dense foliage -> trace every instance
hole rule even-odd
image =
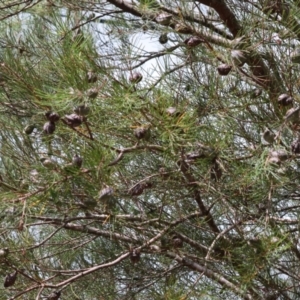
[[[300,168],[299,163],[300,143],[299,74],[300,52],[300,0],[264,0],[162,0],[34,1],[0,1],[0,125],[0,205],[1,209],[0,274],[3,278],[3,286],[0,290],[1,299],[165,299],[300,299],[299,279],[300,256],[299,233]]]

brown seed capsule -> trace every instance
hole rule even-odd
[[[140,82],[143,78],[142,74],[138,72],[134,72],[130,75],[129,80],[130,82],[136,84]]]
[[[148,127],[144,127],[140,126],[142,127],[138,127],[134,130],[134,134],[137,139],[142,139],[149,140],[149,139],[151,135],[150,130]]]
[[[14,271],[16,272],[7,275],[5,279],[4,286],[6,288],[14,285],[15,282],[17,278],[17,271]]]
[[[175,31],[179,33],[186,34],[191,33],[192,31],[192,29],[184,24],[182,23],[177,23],[175,26]]]
[[[183,42],[189,47],[195,47],[204,42],[204,40],[197,36],[193,36],[188,38]]]
[[[65,119],[64,119],[68,126],[69,125],[71,127],[77,127],[81,125],[82,123],[82,117],[74,113],[75,114],[65,115]]]
[[[290,96],[287,94],[281,94],[278,98],[278,104],[284,106],[294,105],[293,104],[294,99]]]
[[[295,140],[294,140],[291,145],[291,151],[296,154],[300,154],[300,140],[299,138]]]
[[[99,200],[105,200],[110,199],[113,195],[114,191],[111,187],[107,186],[101,190],[99,194]]]
[[[131,249],[130,252],[130,256],[129,256],[132,263],[134,264],[140,261],[140,249]]]
[[[98,89],[96,88],[90,88],[92,89],[88,89],[86,92],[86,95],[91,99],[95,99],[98,95]]]
[[[281,163],[282,162],[290,158],[290,155],[284,150],[271,150],[269,153],[267,160],[268,164],[269,163],[280,165]]]
[[[159,38],[159,42],[162,44],[166,44],[168,41],[168,36],[165,32],[165,34],[161,34]]]
[[[46,299],[49,300],[58,300],[61,294],[61,291],[55,291],[48,296],[47,297]]]
[[[95,83],[97,81],[98,77],[96,73],[92,71],[88,71],[86,77],[88,83]]]
[[[46,122],[43,127],[43,132],[46,134],[53,134],[55,130],[56,126],[54,122],[48,121],[50,122]]]
[[[33,132],[36,127],[35,124],[30,124],[32,125],[28,125],[24,128],[23,132],[28,135],[29,135]]]
[[[83,161],[83,159],[81,157],[76,154],[73,156],[72,163],[72,165],[76,167],[81,168]]]
[[[228,75],[232,68],[232,66],[226,64],[222,64],[217,67],[217,72],[218,70],[219,75],[224,76]]]
[[[284,116],[285,121],[295,123],[300,123],[300,107],[296,107],[298,108],[292,108],[287,111],[285,117]]]
[[[46,119],[47,117],[48,121],[52,122],[56,122],[59,121],[60,117],[57,113],[49,111],[45,113]]]
[[[142,194],[144,190],[144,188],[145,188],[143,184],[139,183],[135,185],[128,190],[128,194],[131,196],[138,196]]]
[[[300,62],[300,48],[295,49],[291,54],[290,53],[291,60],[294,64],[295,63],[299,64]]]
[[[170,25],[172,17],[172,15],[167,13],[162,13],[157,16],[156,16],[155,20],[158,24],[165,25]]]
[[[172,237],[172,240],[174,248],[181,248],[183,247],[183,243],[182,239],[175,235]]]

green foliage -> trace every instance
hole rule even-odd
[[[300,28],[298,24],[299,2],[222,0],[216,1],[93,1],[93,5],[83,1],[47,1],[16,3],[10,0],[0,5],[0,223],[0,274],[3,278],[17,270],[19,275],[13,286],[0,289],[0,299],[39,299],[59,291],[63,299],[298,299],[299,240],[299,113],[288,109],[300,106],[297,53]],[[269,142],[262,137],[267,128],[274,134],[274,141]],[[217,70],[220,64],[227,64],[230,71],[226,76]],[[276,101],[283,92],[292,98],[288,102]],[[197,37],[201,44],[191,46],[187,39]]]

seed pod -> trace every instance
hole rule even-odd
[[[41,158],[40,160],[43,166],[47,168],[48,169],[52,170],[56,168],[56,163],[54,161],[49,158]]]
[[[161,34],[159,38],[159,42],[162,44],[166,44],[168,41],[168,37],[167,33],[163,33],[165,34]]]
[[[291,54],[290,53],[291,60],[294,64],[295,63],[299,64],[300,62],[300,48],[295,49]]]
[[[106,187],[102,189],[99,193],[99,199],[107,208],[112,209],[113,209],[116,203],[116,199],[114,197],[114,191],[111,187],[107,186]]]
[[[55,130],[56,126],[54,122],[48,121],[50,122],[46,122],[43,127],[43,132],[46,134],[53,134]]]
[[[161,13],[157,16],[156,16],[155,20],[158,24],[165,25],[170,25],[172,17],[172,15],[167,13]]]
[[[105,200],[111,198],[114,192],[114,190],[110,187],[108,186],[106,187],[100,191],[99,196],[99,200]]]
[[[204,40],[197,36],[193,36],[188,38],[183,42],[189,47],[195,47],[204,42]]]
[[[268,129],[266,129],[263,134],[263,138],[267,143],[272,144],[274,142],[275,138],[276,135],[273,132]]]
[[[82,123],[82,117],[74,113],[70,115],[65,115],[65,119],[64,119],[68,126],[69,125],[71,127],[77,127],[81,125]]]
[[[55,291],[52,293],[48,296],[47,295],[47,300],[58,300],[61,294],[61,291]]]
[[[228,75],[232,68],[232,66],[226,64],[222,64],[217,67],[217,72],[218,70],[219,75],[224,76]]]
[[[5,288],[13,286],[17,278],[17,271],[16,271],[13,273],[9,274],[5,277],[4,286]]]
[[[149,140],[151,135],[149,127],[144,127],[140,126],[142,127],[138,127],[134,130],[134,134],[136,138],[140,140],[141,139]]]
[[[183,242],[181,238],[175,235],[172,237],[172,241],[174,248],[182,248],[183,246]]]
[[[45,113],[46,119],[47,117],[48,121],[52,122],[56,122],[59,121],[60,117],[57,113],[49,111]]]
[[[98,89],[96,88],[91,88],[86,91],[86,95],[91,99],[95,99],[98,95]]]
[[[231,57],[233,64],[239,67],[242,67],[247,60],[247,58],[244,52],[240,50],[231,50]]]
[[[290,96],[287,94],[281,94],[278,98],[278,104],[284,106],[294,105],[293,104],[294,99]]]
[[[179,33],[186,34],[190,33],[192,32],[191,28],[182,23],[177,23],[175,26],[175,31]]]
[[[27,125],[24,129],[23,132],[28,135],[30,135],[34,130],[36,128],[35,124],[29,124],[31,125]]]
[[[140,249],[131,249],[130,252],[130,256],[129,256],[132,263],[134,264],[140,261]]]
[[[9,249],[7,248],[4,248],[0,249],[0,258],[4,258],[8,256],[9,252]]]
[[[86,77],[88,83],[95,83],[97,81],[98,77],[96,73],[92,71],[88,71]]]
[[[291,151],[296,154],[300,154],[300,140],[299,138],[295,140],[294,140],[291,145]]]
[[[72,163],[72,165],[76,167],[81,168],[83,161],[83,159],[81,157],[76,154],[73,156]]]
[[[292,108],[287,111],[285,117],[284,116],[285,121],[295,123],[300,123],[300,107],[296,107],[298,108]]]
[[[140,82],[143,78],[142,74],[138,72],[134,72],[130,75],[129,80],[130,82],[136,84]]]
[[[73,110],[77,115],[81,116],[85,116],[89,114],[90,109],[87,105],[83,104],[81,105],[80,105],[73,109],[75,110]]]
[[[131,196],[138,196],[142,194],[144,190],[144,185],[141,183],[139,183],[135,185],[128,190],[128,194]]]
[[[290,156],[286,151],[282,150],[271,150],[269,153],[267,161],[269,163],[277,164],[278,166],[282,162],[290,158]]]

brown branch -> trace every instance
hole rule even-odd
[[[223,286],[227,287],[228,288],[238,294],[242,296],[244,299],[249,300],[253,300],[254,298],[249,294],[245,294],[245,291],[241,289],[236,285],[229,281],[218,273],[211,270],[197,263],[186,257],[181,257],[177,254],[168,252],[167,255],[168,256],[174,259],[178,262],[200,273],[204,273],[206,277],[216,281]]]
[[[235,36],[241,31],[241,27],[238,22],[238,21],[235,16],[226,4],[224,0],[198,0],[196,1],[200,3],[208,6],[212,8],[217,12],[224,23],[229,29],[231,33]]]

